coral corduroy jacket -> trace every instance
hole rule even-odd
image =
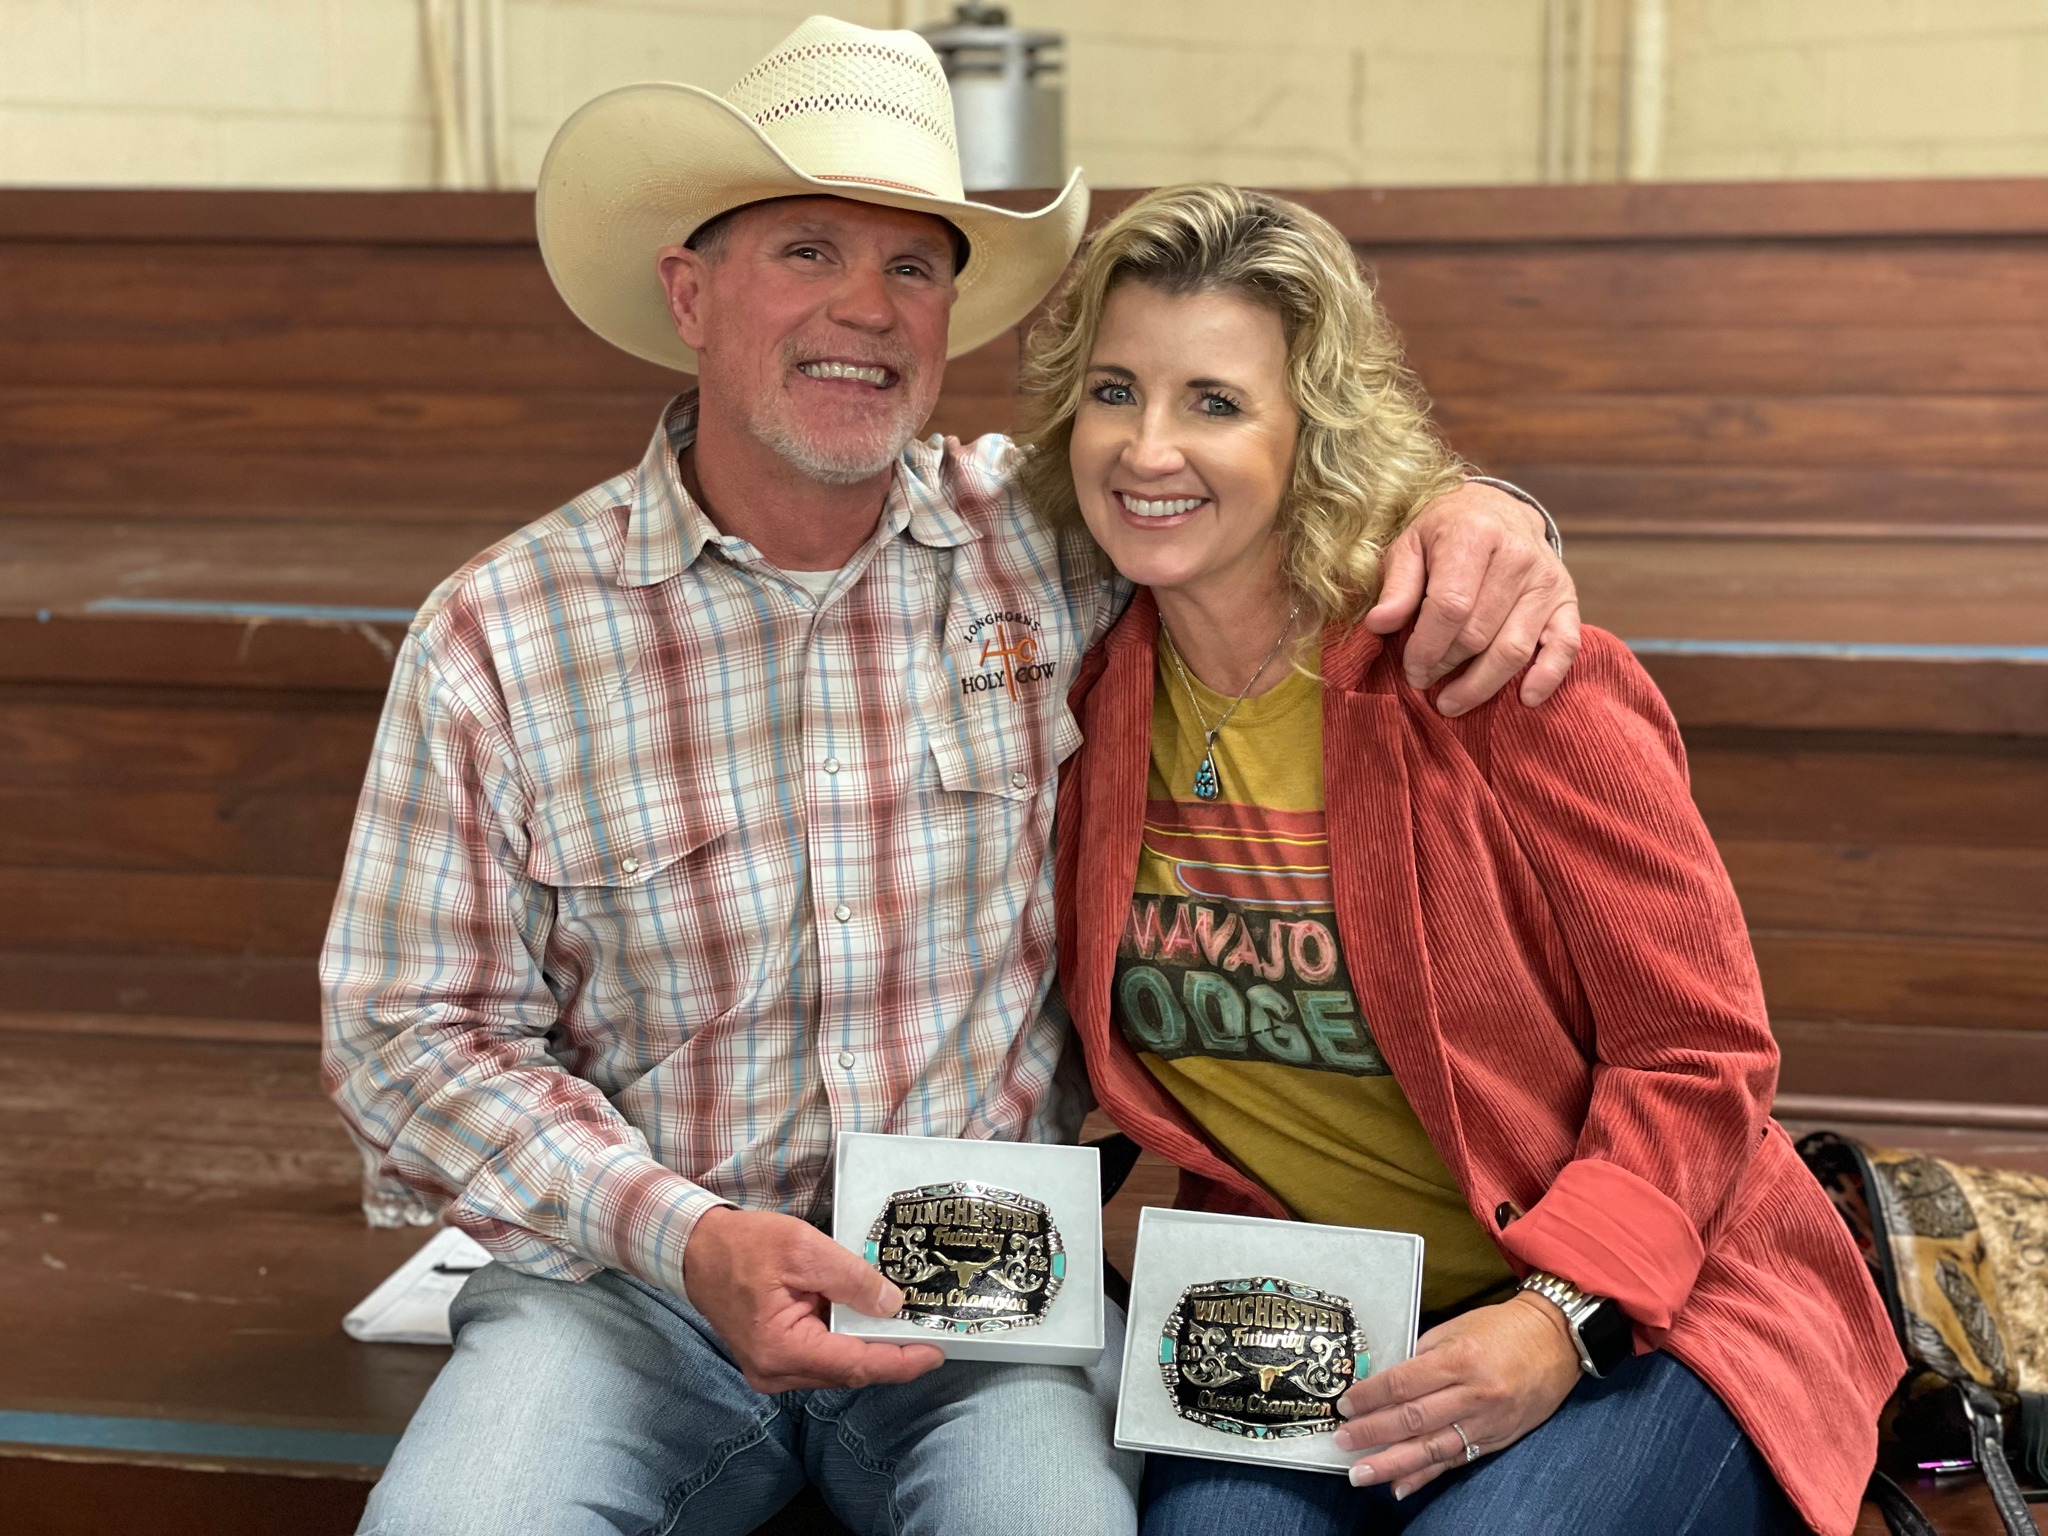
[[[1591,629],[1571,677],[1545,707],[1524,708],[1509,691],[1453,722],[1401,679],[1397,647],[1359,627],[1325,644],[1323,763],[1337,924],[1363,1018],[1477,1219],[1516,1270],[1545,1269],[1619,1301],[1635,1321],[1638,1349],[1665,1348],[1695,1371],[1736,1415],[1806,1521],[1823,1536],[1850,1533],[1875,1452],[1877,1412],[1904,1368],[1881,1303],[1844,1225],[1769,1114],[1778,1062],[1739,905],[1690,794],[1679,733],[1655,687],[1618,639]],[[1145,1068],[1109,1017],[1113,965],[1135,886],[1149,763],[1157,606],[1146,591],[1083,665],[1070,697],[1086,743],[1062,771],[1057,827],[1060,976],[1100,1104],[1140,1144],[1180,1167],[1182,1206],[1285,1217],[1272,1196],[1223,1158]]]

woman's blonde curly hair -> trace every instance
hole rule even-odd
[[[1278,512],[1285,574],[1322,623],[1353,621],[1370,605],[1379,583],[1381,551],[1417,509],[1461,480],[1461,465],[1429,424],[1427,397],[1403,360],[1400,343],[1344,237],[1324,218],[1282,198],[1221,184],[1192,184],[1153,191],[1106,224],[1088,243],[1077,271],[1027,339],[1021,374],[1026,410],[1020,478],[1030,503],[1040,516],[1060,526],[1082,522],[1068,459],[1072,434],[1107,297],[1122,282],[1144,282],[1172,295],[1217,291],[1242,294],[1276,311],[1287,339],[1289,387],[1300,421],[1292,476]]]

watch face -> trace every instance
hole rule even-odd
[[[869,1231],[864,1257],[902,1290],[906,1301],[898,1316],[922,1327],[966,1334],[992,1333],[1037,1325],[1064,1282],[1067,1260],[1061,1237],[1044,1203],[1012,1191],[978,1183],[956,1182],[899,1191],[891,1195]]]
[[[1254,1276],[1189,1285],[1167,1316],[1160,1341],[1160,1370],[1169,1397],[1180,1416],[1220,1432],[1252,1438],[1289,1438],[1333,1431],[1339,1423],[1335,1399],[1371,1369],[1367,1345],[1347,1298],[1275,1277]]]
[[[1577,1325],[1579,1338],[1597,1373],[1604,1377],[1629,1356],[1633,1349],[1633,1330],[1631,1321],[1620,1305],[1612,1299],[1603,1299]]]

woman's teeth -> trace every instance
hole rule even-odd
[[[1151,500],[1134,497],[1125,493],[1119,493],[1124,506],[1136,516],[1161,518],[1183,514],[1202,505],[1206,498],[1186,498]]]
[[[855,379],[879,387],[886,386],[890,376],[887,370],[880,367],[838,362],[807,362],[798,365],[800,371],[810,377],[818,379]]]

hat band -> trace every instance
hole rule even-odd
[[[879,178],[851,175],[814,173],[810,179],[821,181],[875,186],[900,191],[944,201],[958,201],[924,187]]]

